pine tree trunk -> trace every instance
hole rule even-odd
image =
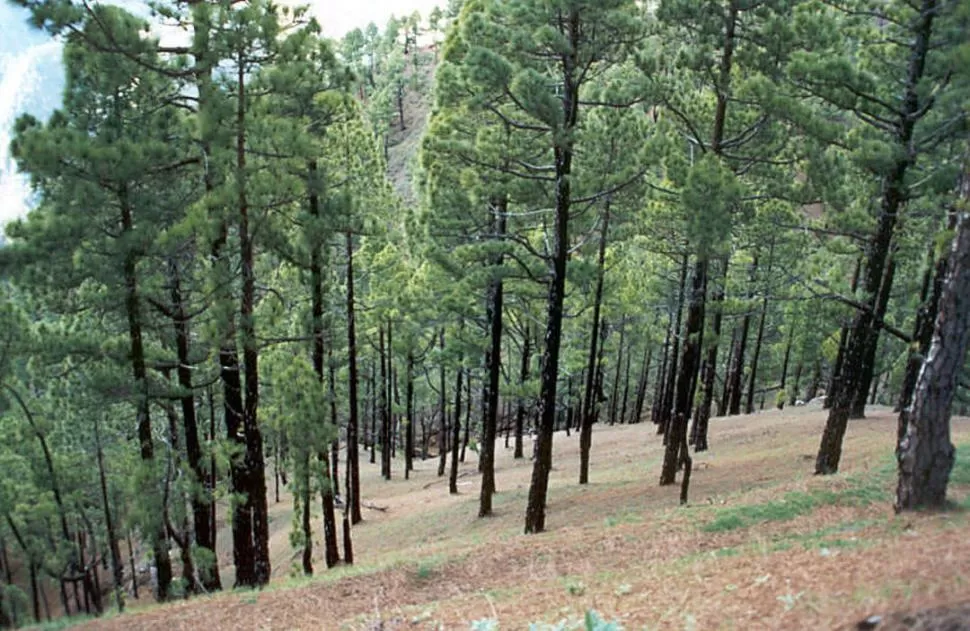
[[[601,342],[601,312],[605,271],[605,256],[608,234],[610,214],[610,206],[608,201],[604,207],[597,259],[597,277],[594,297],[589,350],[586,373],[585,393],[583,399],[583,409],[581,418],[580,439],[580,465],[579,484],[587,484],[588,480],[593,418],[593,412],[597,395],[595,388],[596,363],[598,355],[598,346]]]
[[[313,367],[322,389],[325,377],[325,364],[330,352],[325,347],[324,296],[323,265],[320,244],[314,244],[310,252],[311,322],[313,340],[312,355]],[[334,468],[331,472],[328,451],[322,448],[317,455],[317,460],[321,467],[322,482],[320,491],[321,497],[325,555],[325,562],[328,568],[333,567],[339,560],[334,494],[337,489],[339,479],[336,467],[336,454],[332,454],[334,461]],[[306,460],[306,486],[303,506],[304,530],[308,549],[312,544],[310,537],[310,490],[309,451]],[[316,161],[310,161],[308,179],[311,185],[311,194],[309,198],[310,214],[316,218],[320,215],[319,198],[316,192],[316,181],[318,169]],[[339,434],[336,409],[334,368],[331,361],[329,368],[330,414],[334,430]],[[312,573],[312,550],[304,550],[304,573]]]
[[[501,368],[502,337],[504,298],[503,278],[496,276],[490,281],[487,302],[486,315],[490,336],[490,347],[485,354],[486,386],[484,394],[483,439],[480,449],[480,466],[482,473],[482,481],[480,497],[479,518],[492,514],[492,496],[495,492],[495,446],[498,421],[499,393]],[[494,204],[494,221],[496,238],[502,238],[505,233],[507,218],[507,206],[504,196]],[[498,274],[505,258],[500,254],[493,259],[494,274]]]
[[[549,273],[546,326],[541,370],[537,450],[532,473],[524,529],[526,534],[542,532],[545,528],[545,512],[549,475],[552,465],[553,436],[556,413],[557,391],[567,264],[569,256],[569,240],[568,236],[571,196],[571,180],[573,153],[572,131],[577,126],[579,107],[579,85],[576,80],[579,69],[578,51],[573,47],[561,56],[563,85],[562,110],[562,131],[568,140],[553,142],[555,173],[554,221]],[[572,4],[562,21],[564,33],[569,41],[577,41],[581,36],[579,8]]]
[[[405,393],[407,416],[407,424],[405,430],[405,480],[409,479],[409,475],[413,468],[414,436],[415,411],[414,404],[414,357],[413,350],[409,349],[407,357],[406,378],[406,395]]]
[[[631,423],[641,423],[643,411],[647,390],[649,383],[649,376],[651,365],[653,350],[653,345],[648,341],[646,345],[644,359],[642,364],[641,371],[634,408],[634,416]]]
[[[130,249],[124,257],[125,306],[129,331],[130,358],[135,388],[138,393],[137,404],[137,430],[141,460],[149,469],[154,465],[154,447],[152,433],[145,353],[142,332],[141,300],[136,272],[136,253]],[[172,576],[171,563],[165,541],[165,527],[162,522],[153,525],[153,532],[146,533],[152,547],[157,570],[158,584],[157,598],[161,603],[168,599]],[[126,189],[120,192],[122,232],[126,234],[134,230],[134,223]],[[141,491],[148,498],[159,495],[154,488],[146,488]],[[63,534],[67,543],[71,539],[64,524]]]
[[[347,481],[346,504],[349,508],[349,524],[356,524],[362,521],[360,501],[359,454],[358,433],[358,380],[355,311],[353,253],[353,240],[352,235],[348,230],[346,234],[347,274],[347,324],[348,346],[348,366],[349,414],[346,439],[347,449],[347,462],[346,471]],[[350,529],[349,525],[344,523],[345,551],[348,546]],[[352,558],[348,559],[345,552],[345,561],[352,564]]]
[[[848,344],[850,332],[848,325],[843,325],[841,329],[839,346],[838,351],[826,392],[826,399],[823,406],[824,410],[830,408],[842,377],[842,369],[845,359],[845,354]],[[861,273],[863,259],[861,257],[857,260],[850,287],[851,294],[854,295],[858,288],[858,284]],[[815,396],[813,392],[813,396],[805,400],[809,400]]]
[[[881,328],[879,324],[883,321],[887,310],[896,267],[895,254],[890,252],[879,292],[874,319],[875,328],[867,335],[863,362],[859,380],[855,391],[850,414],[850,419],[863,419],[867,398],[873,385],[878,344],[878,335]]]
[[[381,475],[386,480],[391,480],[391,421],[389,413],[388,370],[388,364],[386,352],[384,327],[379,327],[379,334],[380,376],[379,401],[378,406],[381,419]]]
[[[772,240],[769,251],[769,255],[767,269],[764,286],[764,292],[758,330],[753,351],[748,386],[745,413],[749,414],[753,413],[754,409],[753,401],[758,370],[758,366],[766,321],[769,298],[769,279],[772,269],[775,242]]]
[[[527,398],[524,393],[529,377],[529,371],[531,359],[531,344],[532,340],[531,331],[528,322],[525,325],[523,335],[523,345],[520,372],[520,378],[519,383],[521,393],[517,400],[517,406],[515,424],[514,459],[520,459],[524,457],[523,450],[523,438],[524,424],[527,411],[525,403]]]
[[[660,418],[664,394],[666,390],[666,383],[668,376],[668,370],[670,355],[670,346],[674,325],[674,315],[668,312],[668,323],[666,329],[665,340],[663,346],[661,364],[658,371],[651,409],[651,422],[661,427]]]
[[[610,399],[609,424],[614,426],[618,419],[619,389],[622,368],[624,359],[625,325],[625,320],[620,320],[617,360]]]
[[[713,339],[709,341],[707,353],[703,370],[703,393],[702,398],[695,421],[695,430],[693,440],[696,452],[708,450],[708,428],[714,394],[714,388],[717,366],[717,357],[720,340],[723,312],[723,306],[729,261],[728,257],[723,257],[721,269],[721,282],[715,286],[711,300],[711,307],[713,311],[711,330]]]
[[[677,392],[674,414],[667,437],[665,453],[660,480],[660,486],[673,484],[680,464],[682,449],[686,447],[686,438],[688,418],[691,408],[690,393],[692,377],[697,372],[701,354],[708,267],[708,261],[705,256],[698,255],[693,272],[692,288],[688,310],[685,330],[683,356],[677,381]]]
[[[624,425],[627,421],[628,404],[629,400],[631,362],[632,352],[626,352],[626,363],[624,373],[624,384],[619,416],[619,422]]]
[[[898,448],[899,477],[896,502],[896,511],[945,506],[947,486],[955,457],[955,450],[950,439],[950,422],[953,400],[970,341],[970,248],[970,215],[964,211],[959,218],[956,236],[952,245],[930,349],[919,375],[904,437]],[[960,192],[964,201],[970,200],[970,174],[965,173]]]
[[[447,440],[446,434],[448,425],[447,418],[447,408],[446,379],[445,368],[443,359],[439,359],[440,363],[439,370],[439,417],[440,421],[438,435],[438,445],[439,459],[437,475],[440,477],[444,475],[445,471],[447,454],[446,450]],[[443,326],[439,332],[439,349],[443,356],[445,349],[445,332]]]
[[[101,496],[105,521],[107,541],[110,553],[116,603],[119,612],[124,612],[124,598],[125,594],[124,583],[124,568],[119,547],[118,536],[114,524],[114,517],[111,509],[107,485],[102,445],[100,433],[100,425],[99,418],[96,413],[93,417],[93,423]],[[8,574],[8,584],[10,580],[8,562],[6,558],[5,550],[0,539],[0,549],[3,549],[3,555],[4,567]]]
[[[686,285],[689,260],[689,255],[686,244],[682,260],[679,281],[679,289],[676,318],[676,322],[672,330],[672,343],[669,364],[665,381],[665,389],[660,409],[658,433],[664,433],[664,445],[668,445],[668,429],[671,421],[675,397],[675,390],[679,373],[681,326],[684,304],[687,292]]]
[[[255,324],[255,302],[256,288],[254,239],[250,221],[246,182],[246,120],[245,65],[240,59],[237,70],[236,165],[238,184],[237,202],[242,284],[240,303],[240,330],[242,341],[244,380],[243,428],[246,447],[244,459],[245,474],[243,478],[243,504],[251,513],[253,548],[253,584],[260,587],[268,584],[271,574],[267,498],[262,435],[258,423],[259,393],[258,359],[259,355]]]
[[[751,316],[750,311],[746,308],[732,355],[732,360],[727,374],[726,383],[728,394],[728,400],[727,413],[732,416],[740,414],[741,406],[743,371],[748,334],[749,334]],[[754,286],[757,277],[758,255],[754,255],[749,272],[749,283],[750,287],[748,295],[749,300],[754,297]]]
[[[914,159],[911,151],[901,149],[910,147],[916,122],[927,112],[925,99],[921,100],[919,89],[930,47],[933,21],[937,11],[937,0],[921,0],[919,14],[913,25],[913,38],[904,90],[900,104],[900,115],[895,122],[894,136],[899,150],[891,171],[883,178],[881,189],[882,193],[876,232],[866,248],[866,264],[865,285],[867,309],[860,311],[856,314],[843,368],[844,378],[840,382],[834,397],[816,460],[816,474],[830,474],[838,471],[843,439],[856,395],[863,382],[867,347],[878,343],[879,324],[882,320],[878,310],[883,294],[888,299],[893,274],[886,274],[890,281],[883,283],[899,213],[908,195],[906,175]]]
[[[183,393],[181,400],[182,416],[187,462],[195,477],[196,483],[201,490],[194,492],[191,500],[196,545],[207,551],[205,558],[216,559],[214,533],[210,527],[215,506],[212,489],[209,485],[209,478],[203,465],[193,387],[189,350],[190,339],[189,320],[185,310],[178,264],[173,259],[169,264],[169,279],[171,284],[172,316],[178,362],[177,375],[179,386]],[[217,563],[200,567],[200,582],[208,593],[222,588]]]
[[[300,474],[302,478],[300,485],[301,523],[303,538],[302,569],[305,576],[313,575],[312,556],[313,548],[310,505],[311,497],[310,454],[308,449],[300,447],[301,469]]]
[[[464,369],[460,368],[456,372],[456,380],[454,406],[454,416],[452,424],[451,459],[451,463],[449,481],[449,490],[450,494],[458,494],[457,484],[459,459],[459,450],[461,439],[460,433],[461,423],[463,383]]]

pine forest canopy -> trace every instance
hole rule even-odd
[[[954,456],[948,418],[970,406],[966,375],[967,257],[970,246],[969,5],[961,0],[707,0],[544,0],[456,0],[424,17],[417,13],[328,40],[308,11],[261,0],[156,3],[154,20],[192,26],[178,46],[158,42],[143,19],[115,6],[62,0],[15,0],[31,12],[34,26],[64,40],[65,87],[59,108],[45,121],[24,114],[16,121],[10,152],[38,195],[36,210],[8,226],[0,257],[0,547],[21,561],[23,577],[6,574],[0,626],[42,617],[38,593],[58,593],[62,614],[123,608],[137,563],[151,566],[157,600],[223,589],[269,583],[269,480],[288,487],[294,498],[292,546],[301,553],[300,572],[353,562],[352,528],[361,521],[361,456],[386,478],[412,476],[414,458],[436,458],[453,494],[467,447],[479,452],[481,518],[493,513],[496,442],[503,432],[520,459],[531,431],[535,444],[524,532],[544,531],[553,442],[579,438],[578,483],[597,479],[590,453],[596,423],[654,423],[666,448],[659,484],[679,484],[686,503],[693,453],[707,450],[709,419],[821,399],[829,410],[814,473],[836,473],[847,426],[875,402],[897,409],[898,510],[942,505]],[[218,519],[231,523],[232,568],[216,556]],[[100,589],[97,564],[111,564],[111,589]],[[312,550],[314,519],[322,524],[323,555]]]

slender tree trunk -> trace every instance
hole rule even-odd
[[[853,396],[850,419],[859,419],[864,418],[865,407],[875,375],[875,368],[878,345],[879,324],[884,320],[887,309],[896,268],[896,261],[895,254],[891,251],[888,257],[885,272],[880,286],[874,319],[876,326],[866,338],[862,366],[856,390]]]
[[[665,389],[659,419],[660,426],[657,430],[664,434],[664,445],[668,443],[667,434],[673,411],[675,388],[679,372],[681,328],[682,316],[686,293],[686,287],[689,258],[689,254],[685,243],[685,249],[682,259],[679,281],[679,287],[676,322],[672,332],[672,343],[669,364],[665,381]]]
[[[530,328],[527,322],[524,327],[523,340],[523,345],[521,362],[519,383],[520,387],[520,394],[517,399],[517,406],[515,424],[514,459],[520,459],[524,457],[523,450],[523,439],[524,423],[527,411],[525,403],[526,401],[526,396],[524,392],[529,378],[529,371],[531,359],[531,344],[532,340]]]
[[[502,278],[498,275],[505,258],[499,253],[492,262],[494,277],[490,280],[487,302],[486,315],[490,336],[490,347],[485,354],[486,375],[486,387],[484,393],[483,441],[480,448],[482,479],[480,498],[479,517],[484,517],[492,514],[492,497],[495,492],[495,446],[498,421],[499,396],[503,324],[504,290]],[[504,196],[494,203],[494,222],[496,238],[503,238],[506,230],[507,214],[506,200]]]
[[[452,424],[451,460],[451,464],[449,480],[449,490],[450,494],[458,494],[457,482],[459,459],[460,436],[461,422],[463,380],[464,372],[464,368],[459,368],[456,373],[455,399],[454,402],[454,416]]]
[[[104,514],[107,540],[110,553],[116,603],[119,612],[123,612],[125,603],[124,598],[125,592],[123,584],[124,568],[118,543],[118,537],[114,524],[114,517],[111,509],[107,484],[98,414],[94,414],[93,423],[96,451],[99,475],[99,481]]]
[[[145,353],[142,332],[142,321],[141,300],[136,272],[136,254],[132,249],[125,253],[124,267],[125,305],[129,331],[129,339],[132,373],[138,395],[137,404],[137,431],[142,462],[149,469],[154,468],[154,447],[152,433]],[[168,599],[172,576],[171,563],[165,543],[164,523],[157,523],[152,526],[152,532],[147,533],[155,558],[158,580],[157,598],[161,603]],[[120,196],[122,232],[126,234],[134,230],[134,222],[127,196],[127,191],[123,189]],[[145,497],[158,496],[156,489],[147,487],[141,490]],[[65,524],[63,534],[67,543],[71,540]],[[147,476],[145,483],[154,476]]]
[[[376,463],[376,451],[378,443],[377,423],[378,415],[378,397],[377,374],[377,365],[373,360],[370,364],[371,369],[370,374],[370,379],[368,385],[369,390],[370,416],[369,422],[370,450],[370,464]],[[383,408],[383,404],[379,407]]]
[[[619,386],[621,378],[621,372],[625,354],[624,352],[625,340],[625,320],[621,320],[619,330],[618,352],[616,369],[614,375],[610,400],[610,408],[609,425],[614,425],[618,420]]]
[[[653,350],[653,345],[648,341],[646,346],[637,393],[634,409],[634,417],[631,422],[636,423],[640,423],[642,419],[643,410],[646,398],[647,389],[649,384],[649,376],[651,365]]]
[[[742,384],[746,345],[749,332],[751,316],[750,311],[746,308],[732,355],[732,360],[726,377],[728,393],[728,407],[727,411],[729,415],[738,415],[741,411]],[[758,255],[754,255],[749,273],[749,283],[750,287],[748,295],[749,302],[754,296],[754,286],[757,277]]]
[[[608,201],[604,206],[597,259],[597,272],[590,337],[590,345],[585,374],[586,380],[581,419],[580,440],[580,463],[579,484],[588,484],[590,452],[592,435],[593,411],[598,394],[594,391],[595,385],[596,363],[598,355],[598,346],[601,342],[601,312],[605,271],[605,257],[608,234],[610,214],[610,205]]]
[[[736,326],[733,328],[731,341],[728,347],[728,354],[725,361],[725,375],[722,384],[721,392],[718,401],[717,416],[722,417],[726,415],[728,410],[730,391],[730,385],[729,380],[731,367],[733,363],[734,352],[736,347],[740,331],[740,327]]]
[[[949,476],[955,460],[955,450],[950,439],[950,422],[953,400],[970,341],[970,256],[970,215],[964,209],[958,220],[957,232],[952,245],[930,349],[918,378],[905,436],[898,448],[899,479],[895,506],[897,511],[944,507]],[[962,201],[970,200],[970,174],[965,173],[961,188]]]
[[[714,389],[717,367],[717,358],[721,332],[725,291],[729,261],[726,255],[722,260],[721,270],[721,280],[714,288],[711,300],[711,306],[713,313],[711,328],[712,338],[709,342],[703,370],[703,390],[702,398],[695,421],[693,443],[697,452],[706,451],[708,447],[708,429],[714,395]]]
[[[815,474],[829,474],[837,472],[842,450],[842,443],[856,394],[863,385],[868,392],[868,382],[862,383],[867,346],[878,343],[878,328],[881,320],[878,310],[882,293],[888,295],[892,282],[883,282],[890,253],[897,219],[908,194],[906,175],[914,159],[910,151],[899,150],[891,171],[883,178],[882,194],[876,231],[866,249],[866,264],[865,285],[867,309],[858,311],[854,320],[843,371],[844,375],[835,394],[816,460]],[[916,123],[927,111],[925,100],[920,98],[919,89],[930,47],[933,21],[937,11],[937,0],[921,0],[919,14],[913,25],[913,40],[904,91],[900,104],[900,115],[895,124],[895,139],[899,148],[909,148]]]
[[[796,366],[794,377],[794,382],[790,391],[791,393],[788,401],[789,405],[795,405],[797,398],[803,367],[802,361],[799,361]]]
[[[391,480],[391,421],[389,411],[390,405],[388,387],[388,364],[386,352],[384,327],[380,327],[379,333],[380,376],[379,405],[381,420],[381,469],[382,477],[386,480]]]
[[[438,435],[438,445],[439,459],[437,476],[442,477],[445,472],[447,453],[446,449],[447,445],[447,408],[446,379],[445,368],[443,359],[439,359],[440,363],[439,370],[439,401],[440,419]],[[439,332],[439,350],[443,356],[445,349],[445,332],[443,326]]]
[[[627,422],[628,418],[627,414],[628,410],[631,372],[631,366],[632,352],[627,352],[624,373],[624,383],[619,416],[619,421],[622,425]]]
[[[299,446],[300,469],[299,474],[301,478],[300,485],[301,525],[303,536],[302,569],[305,576],[311,576],[313,572],[312,558],[313,554],[313,543],[310,506],[311,496],[310,455],[309,449]]]
[[[211,513],[215,511],[212,489],[209,485],[209,479],[203,463],[196,411],[189,352],[190,339],[189,322],[185,309],[178,263],[172,259],[169,263],[169,277],[171,285],[172,315],[178,362],[177,375],[179,386],[183,394],[181,401],[183,428],[185,436],[186,457],[198,488],[192,495],[193,523],[196,545],[205,550],[205,559],[216,559],[214,535],[211,529]],[[221,586],[217,563],[200,566],[200,582],[207,592],[220,590]]]
[[[830,408],[841,379],[842,368],[845,360],[845,354],[849,340],[850,330],[848,324],[844,324],[841,329],[840,334],[840,339],[838,351],[826,391],[826,399],[823,405],[824,410]],[[856,293],[862,269],[863,257],[857,259],[852,279],[850,285],[850,289],[852,296]]]
[[[651,409],[651,421],[656,424],[662,427],[660,419],[663,398],[666,391],[666,381],[668,377],[668,368],[670,356],[670,345],[673,334],[674,323],[674,319],[673,315],[668,313],[668,322],[665,339],[663,346],[661,364],[657,375],[652,404]]]
[[[549,475],[552,465],[552,453],[556,406],[567,263],[569,256],[568,230],[571,196],[571,178],[573,154],[572,133],[577,124],[579,108],[579,85],[576,80],[579,69],[578,52],[574,46],[562,55],[563,98],[563,131],[567,140],[554,142],[555,184],[555,207],[547,301],[547,317],[541,373],[537,454],[534,463],[525,520],[525,533],[539,533],[545,529],[545,512]],[[563,20],[568,41],[575,42],[581,37],[579,9],[572,4]]]
[[[704,317],[708,262],[705,256],[699,255],[694,266],[691,295],[688,309],[681,371],[677,379],[677,396],[674,414],[667,437],[665,455],[660,480],[660,486],[673,484],[680,464],[682,447],[686,445],[686,437],[688,418],[691,409],[690,392],[692,375],[696,373],[700,360]]]
[[[767,314],[769,298],[769,280],[772,269],[775,240],[772,240],[770,247],[766,274],[764,286],[764,292],[758,330],[753,351],[749,376],[745,414],[752,414],[754,410],[753,402],[758,370],[758,366],[763,338]]]
[[[361,522],[359,462],[358,427],[358,379],[355,310],[353,254],[353,235],[348,231],[346,235],[347,274],[347,323],[348,345],[348,364],[349,414],[346,439],[347,447],[347,493],[346,504],[349,508],[349,524],[345,523],[344,528],[345,561],[351,565],[352,559],[347,559],[346,552],[349,546],[350,536],[350,525]]]
[[[414,404],[414,356],[413,351],[409,349],[407,357],[406,378],[406,405],[407,423],[405,429],[405,480],[409,479],[409,475],[413,468],[414,436],[415,411]]]

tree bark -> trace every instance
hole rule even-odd
[[[445,332],[443,326],[439,332],[439,348],[441,355],[439,358],[439,417],[438,446],[439,458],[437,475],[440,477],[444,475],[447,455],[447,407],[446,382],[445,366],[443,357],[445,348]]]
[[[753,402],[761,348],[763,340],[767,314],[770,290],[769,280],[772,269],[774,249],[775,243],[773,238],[770,247],[764,286],[764,294],[762,298],[762,305],[758,329],[752,356],[748,386],[745,413],[750,415],[754,410],[754,406]]]
[[[955,450],[950,440],[950,423],[952,404],[970,340],[970,247],[970,214],[964,211],[959,218],[956,236],[952,245],[930,349],[919,375],[905,435],[898,448],[899,477],[895,507],[897,511],[945,506],[947,485],[955,457]],[[970,200],[970,174],[965,174],[961,192],[964,201]]]
[[[450,494],[458,494],[457,482],[459,459],[459,451],[461,439],[460,432],[461,427],[462,397],[464,369],[459,367],[456,373],[455,400],[454,401],[454,417],[452,423],[451,462],[449,481],[449,490]]]
[[[413,351],[409,349],[407,357],[406,376],[406,395],[405,393],[406,405],[407,423],[405,429],[405,480],[409,479],[409,475],[413,468],[414,436],[415,409],[414,406],[414,363],[415,361]]]
[[[732,416],[740,414],[741,406],[743,370],[747,340],[749,332],[751,315],[750,311],[746,308],[731,357],[731,362],[726,379],[726,386],[728,393],[728,400],[727,413]],[[749,300],[754,297],[754,286],[757,277],[758,261],[758,255],[755,253],[749,271],[749,283],[750,287],[748,295]]]
[[[676,318],[676,322],[672,330],[672,343],[668,368],[665,380],[665,389],[659,415],[659,425],[658,432],[664,434],[664,446],[668,443],[667,433],[672,418],[672,414],[675,397],[675,390],[679,373],[681,327],[685,298],[687,294],[686,284],[689,261],[689,254],[686,243],[682,259],[679,281],[679,288]]]
[[[823,408],[826,409],[830,408],[841,379],[842,368],[844,363],[850,332],[849,326],[846,324],[841,327],[839,347],[838,351],[826,392],[826,398]],[[862,268],[863,259],[861,257],[857,259],[850,287],[851,294],[854,295],[857,290]]]

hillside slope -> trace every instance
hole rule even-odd
[[[263,593],[228,593],[90,623],[90,629],[324,629],[467,628],[471,619],[500,618],[505,629],[524,628],[530,620],[558,621],[592,608],[621,621],[626,628],[830,628],[881,611],[957,601],[970,595],[970,546],[966,511],[897,517],[892,514],[894,416],[883,408],[849,427],[842,475],[822,478],[811,475],[812,458],[825,417],[820,409],[798,408],[713,421],[710,452],[697,455],[689,507],[677,506],[677,490],[655,484],[663,451],[650,424],[597,428],[594,434],[591,485],[575,485],[579,437],[557,434],[550,492],[548,533],[534,537],[521,534],[531,461],[511,459],[511,450],[498,448],[496,517],[477,520],[478,475],[473,452],[462,468],[458,496],[448,496],[446,482],[435,475],[433,461],[421,463],[410,481],[381,482],[377,466],[366,464],[361,476],[365,502],[387,510],[365,510],[365,522],[353,531],[357,564],[310,579],[280,580]],[[970,419],[954,419],[955,441],[961,448],[951,487],[954,500],[970,506]],[[278,536],[274,540],[274,563],[294,557]],[[288,524],[288,512],[277,505],[275,520]]]

